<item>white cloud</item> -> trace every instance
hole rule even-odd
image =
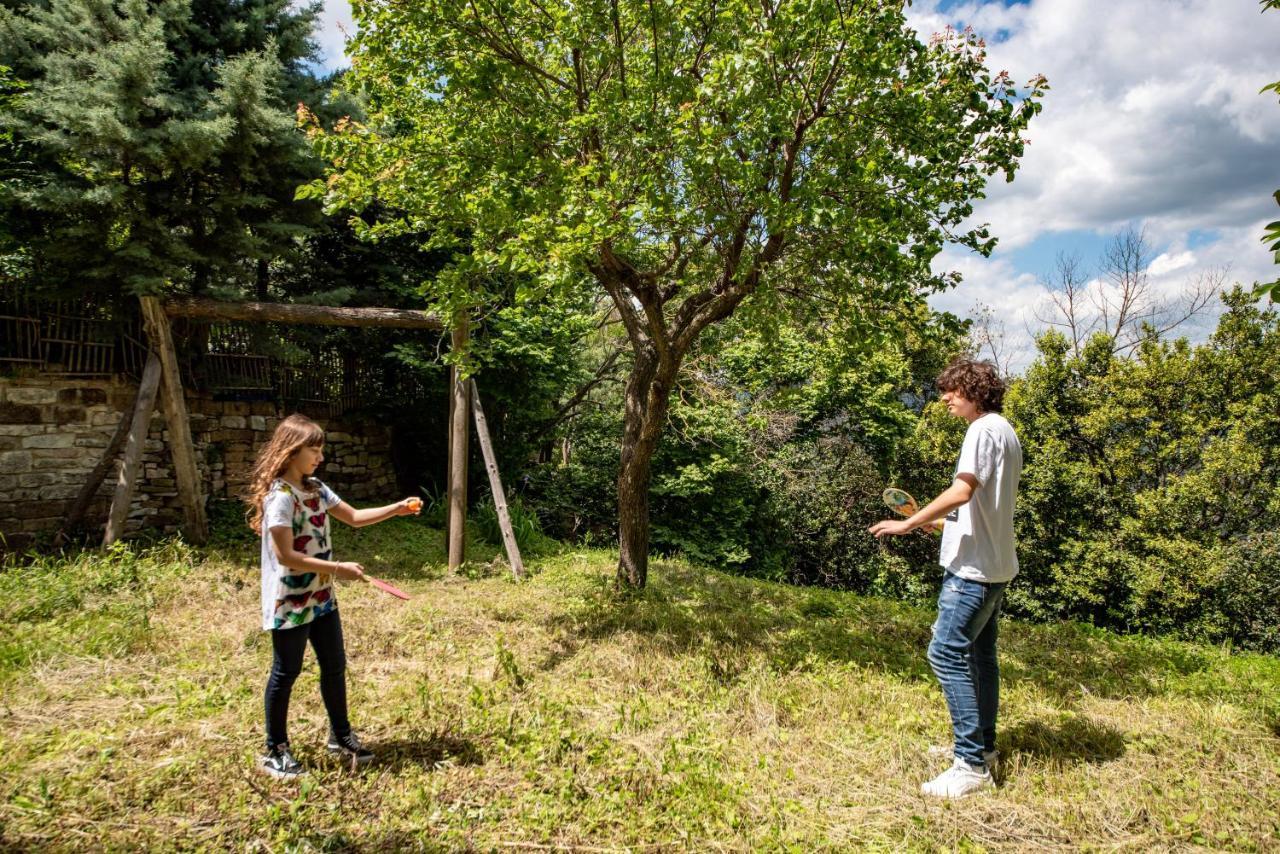
[[[940,257],[937,269],[959,269],[967,277],[954,296],[935,298],[935,304],[953,310],[980,300],[1009,313],[1011,331],[1038,289],[1035,280],[1013,266],[1005,253],[1059,232],[1086,231],[1106,235],[1129,223],[1143,227],[1158,254],[1148,273],[1161,293],[1175,293],[1188,280],[1227,267],[1232,280],[1248,284],[1277,274],[1272,260],[1260,240],[1263,222],[1276,218],[1272,194],[1280,184],[1280,108],[1274,96],[1258,94],[1261,87],[1280,77],[1274,50],[1280,39],[1280,12],[1261,13],[1255,0],[1053,0],[1014,5],[976,0],[938,12],[939,0],[927,0],[908,11],[913,24],[923,36],[954,23],[970,24],[988,40],[988,67],[1009,70],[1017,81],[1045,73],[1052,87],[1028,133],[1030,143],[1013,184],[997,183],[975,211],[974,221],[989,222],[1001,245],[994,260],[967,259],[961,264],[953,251]],[[1193,231],[1199,235],[1193,252],[1189,247]]]
[[[348,35],[353,35],[355,31],[351,9],[348,0],[324,0],[324,7],[320,16],[314,38],[321,48],[322,64],[327,70],[335,70],[349,65],[345,52],[345,40]]]
[[[1160,276],[1194,264],[1196,260],[1195,254],[1189,250],[1175,253],[1169,252],[1163,252],[1151,261],[1147,271],[1150,276]]]

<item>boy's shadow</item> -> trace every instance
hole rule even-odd
[[[467,766],[483,765],[485,757],[477,745],[468,739],[452,735],[446,732],[433,732],[418,739],[403,739],[381,742],[373,746],[378,754],[378,766],[383,769],[399,770],[409,766],[417,766],[435,770],[444,764]]]
[[[1019,722],[1001,730],[999,748],[1008,757],[1022,756],[1059,767],[1082,764],[1100,764],[1120,758],[1126,751],[1124,735],[1118,730],[1084,716],[1067,714],[1054,719],[1041,717]]]

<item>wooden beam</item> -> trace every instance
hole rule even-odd
[[[477,433],[488,475],[492,494],[506,551],[513,575],[518,581],[524,574],[524,567],[518,545],[516,541],[507,503],[488,429],[475,380],[469,382],[472,409]]]
[[[448,566],[450,571],[456,571],[465,560],[465,528],[467,504],[468,461],[469,443],[468,414],[468,384],[462,380],[461,366],[455,366],[451,388],[450,453],[448,497],[449,508],[448,525]],[[469,321],[465,315],[459,314],[452,331],[452,345],[454,353],[465,352],[469,334]]]
[[[170,297],[164,301],[164,311],[168,316],[214,320],[230,320],[335,326],[374,327],[443,330],[444,325],[438,316],[415,310],[384,308],[354,308],[260,302],[235,303],[195,297]]]
[[[198,545],[207,541],[208,531],[198,469],[190,432],[190,424],[169,322],[160,300],[154,297],[141,297],[143,317],[154,350],[159,356],[162,368],[160,397],[164,408],[169,434],[169,446],[179,493],[184,507],[187,538]]]
[[[121,537],[132,499],[136,480],[155,403],[162,372],[161,361],[153,349],[149,356],[140,383],[126,442],[125,452],[119,468],[115,491],[105,527],[102,547],[108,546]],[[122,425],[126,421],[122,415]]]

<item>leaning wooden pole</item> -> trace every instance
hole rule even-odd
[[[158,353],[162,367],[162,378],[160,396],[164,409],[169,435],[169,443],[179,494],[184,507],[187,538],[198,545],[207,541],[208,530],[190,426],[169,320],[159,299],[152,297],[141,297],[143,317],[154,351]]]
[[[52,546],[56,549],[61,548],[69,539],[71,534],[82,522],[94,497],[111,469],[116,466],[116,460],[124,446],[133,421],[122,414],[112,437],[98,462],[86,479],[75,499],[71,504],[64,521],[55,535]],[[137,404],[137,396],[129,408],[135,408]]]
[[[469,384],[472,409],[477,433],[489,479],[492,494],[507,555],[514,576],[518,581],[524,574],[524,568],[517,541],[516,541],[507,503],[485,417],[475,381],[471,380]]]
[[[468,417],[468,383],[462,379],[461,365],[455,365],[452,373],[450,435],[448,542],[448,566],[451,571],[457,570],[465,562],[465,527],[466,519],[469,440]],[[452,347],[455,354],[465,352],[469,334],[469,321],[465,315],[460,314],[454,324],[452,332]]]
[[[105,527],[102,546],[109,546],[121,536],[132,500],[145,443],[154,409],[162,371],[160,359],[154,350],[150,353],[143,372],[126,441],[124,455],[121,461],[112,502]]]

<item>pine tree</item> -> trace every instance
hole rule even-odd
[[[120,0],[54,0],[47,4],[0,11],[0,57],[26,85],[4,110],[4,125],[17,144],[31,149],[39,165],[35,180],[4,180],[5,219],[20,222],[31,260],[30,278],[44,292],[79,292],[87,287],[117,293],[247,291],[268,264],[320,219],[315,206],[292,201],[295,187],[319,171],[293,121],[293,96],[317,89],[318,82],[306,67],[317,51],[309,38],[319,6],[290,10],[286,0]]]

